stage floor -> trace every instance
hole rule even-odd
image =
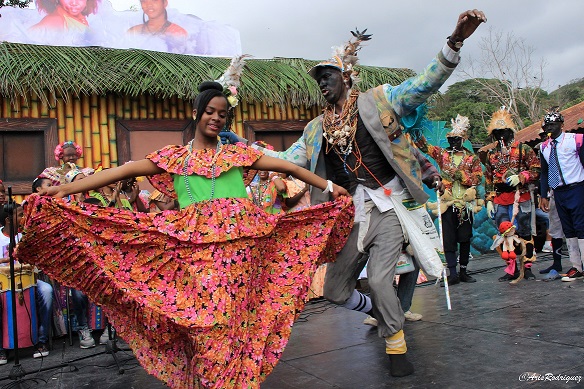
[[[503,273],[503,262],[496,255],[488,254],[471,260],[469,269],[478,282],[471,284],[460,284],[450,287],[452,310],[447,310],[443,288],[433,285],[416,287],[412,311],[425,315],[420,322],[406,322],[405,329],[409,357],[416,369],[414,375],[395,379],[389,374],[387,357],[384,352],[384,343],[373,328],[362,324],[365,315],[335,306],[322,300],[313,300],[307,305],[293,329],[292,336],[281,361],[263,385],[262,389],[318,389],[437,388],[561,388],[584,387],[584,282],[580,280],[569,283],[560,281],[542,282],[538,270],[551,264],[551,254],[540,254],[533,268],[538,280],[511,285],[497,280]],[[42,361],[32,358],[32,349],[20,350],[20,362],[27,373],[21,387],[39,388],[148,389],[167,388],[138,365],[130,350],[116,353],[125,372],[120,375],[111,354],[100,354],[106,346],[83,350],[78,347],[78,339],[74,337],[74,345],[70,347],[68,338],[55,339],[50,355]],[[8,377],[14,366],[11,352],[8,365],[0,366],[0,388],[17,387]],[[552,381],[533,381],[537,374]],[[580,383],[557,380],[561,379],[581,379]],[[564,270],[568,269],[570,261],[564,256]],[[100,333],[96,331],[94,335],[97,341]],[[128,349],[121,341],[119,347]]]

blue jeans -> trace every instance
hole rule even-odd
[[[72,301],[74,308],[74,313],[76,317],[79,330],[84,329],[88,329],[87,318],[87,311],[89,304],[88,298],[85,294],[80,291],[76,289],[70,288],[71,293]]]
[[[517,236],[530,241],[532,235],[531,226],[531,201],[528,200],[523,202],[519,203],[518,213],[515,219],[516,229]],[[495,204],[495,224],[498,231],[501,222],[511,220],[513,211],[513,205],[503,205]]]
[[[402,310],[405,312],[409,311],[412,303],[413,296],[417,281],[419,273],[419,267],[416,260],[414,262],[415,270],[410,272],[406,273],[400,275],[397,290],[397,295],[399,299]]]
[[[39,318],[39,343],[47,343],[48,339],[48,333],[51,326],[51,322],[53,306],[53,287],[48,283],[41,280],[37,280],[36,297],[37,306]]]

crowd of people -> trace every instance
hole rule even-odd
[[[410,311],[415,284],[424,262],[416,245],[427,245],[444,256],[448,274],[443,283],[477,282],[468,272],[474,215],[485,205],[499,232],[492,243],[507,265],[501,282],[536,278],[530,268],[536,257],[533,238],[536,200],[548,218],[554,264],[541,272],[550,280],[562,272],[560,249],[565,236],[572,267],[562,278],[565,282],[583,278],[584,234],[584,154],[581,135],[562,132],[564,117],[554,109],[543,116],[539,157],[532,147],[515,141],[516,126],[505,107],[494,113],[487,129],[495,145],[482,160],[466,145],[470,121],[461,114],[452,119],[445,149],[407,131],[406,118],[417,115],[422,104],[444,84],[459,62],[461,46],[487,18],[480,10],[463,11],[445,45],[422,73],[396,86],[384,84],[361,93],[355,68],[360,44],[372,37],[356,30],[351,41],[309,71],[326,101],[322,114],[310,122],[299,139],[288,150],[277,152],[263,141],[250,145],[224,127],[234,104],[227,85],[216,82],[202,82],[193,109],[195,136],[186,146],[169,146],[116,168],[91,170],[76,165],[82,151],[74,142],[62,142],[54,152],[61,166],[45,169],[33,183],[33,194],[26,201],[15,259],[40,267],[47,275],[72,288],[82,349],[96,345],[83,312],[89,299],[102,306],[107,317],[147,371],[175,388],[258,387],[276,365],[288,339],[295,316],[304,305],[313,275],[326,263],[322,295],[331,302],[366,314],[364,323],[375,326],[384,343],[391,375],[397,377],[413,374],[415,366],[409,361],[403,320],[420,320],[423,316]],[[35,356],[46,357],[48,295],[52,290],[40,284],[36,292],[45,303],[39,311],[42,329]],[[440,207],[434,207],[442,236],[438,232],[425,206],[429,198],[422,185],[437,191]],[[366,265],[370,295],[356,289],[357,277]],[[148,197],[140,196],[139,177],[147,177],[156,190]],[[400,257],[414,262],[394,286]],[[414,241],[412,228],[424,228],[425,242]],[[418,221],[414,227],[405,221],[404,215]],[[0,202],[7,201],[0,181]],[[484,200],[478,189],[485,180]],[[3,216],[3,227],[11,221]]]

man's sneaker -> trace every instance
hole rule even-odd
[[[405,319],[408,321],[417,321],[421,320],[423,316],[421,314],[415,313],[412,312],[408,310],[404,314]]]
[[[1,351],[0,349],[0,365],[4,365],[8,363],[8,359],[7,356],[6,351],[2,349]]]
[[[79,335],[80,343],[80,348],[85,349],[95,347],[95,341],[93,338],[91,334],[91,330],[87,329],[82,329],[78,331]]]
[[[377,327],[378,325],[378,320],[371,316],[367,316],[367,317],[368,318],[364,319],[363,324],[369,325],[370,326]]]
[[[565,282],[569,282],[584,278],[584,274],[575,268],[571,268],[566,274],[566,276],[562,277],[561,280]]]
[[[106,326],[106,328],[101,335],[99,341],[100,344],[103,345],[107,344],[109,337],[108,329]],[[111,328],[112,336],[113,339],[115,336],[115,330],[112,326]]]
[[[545,253],[552,253],[553,251],[552,244],[551,246],[551,241],[546,241],[541,251]]]
[[[47,357],[49,354],[49,350],[45,343],[40,343],[35,347],[35,351],[33,355],[33,358],[38,358]]]

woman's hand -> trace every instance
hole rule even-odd
[[[347,190],[345,188],[333,183],[333,188],[332,195],[333,199],[335,199],[340,196],[349,196],[349,194]]]
[[[46,188],[42,188],[39,190],[38,195],[43,196],[50,196],[58,198],[62,198],[68,195],[67,194],[63,189],[64,185],[61,186],[53,186]]]

